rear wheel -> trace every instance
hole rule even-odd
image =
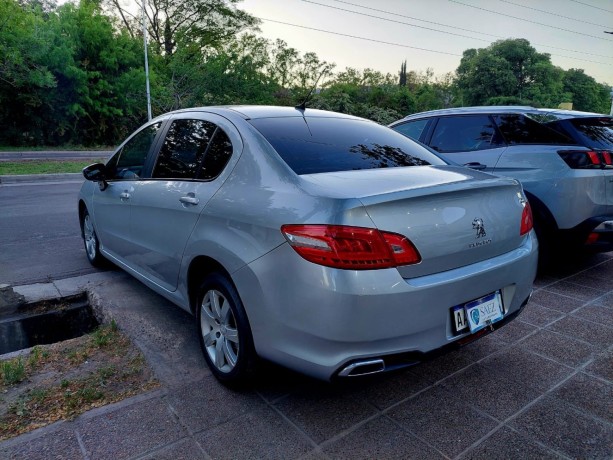
[[[228,385],[235,385],[244,384],[254,374],[256,357],[249,325],[243,306],[237,291],[227,277],[221,274],[216,273],[207,277],[200,287],[198,298],[197,321],[201,346],[206,361],[214,375],[222,382]]]
[[[100,267],[104,265],[105,260],[99,249],[99,243],[92,220],[87,210],[84,211],[82,226],[82,233],[86,254],[89,261],[93,266]]]

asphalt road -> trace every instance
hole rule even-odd
[[[80,235],[77,207],[77,196],[82,180],[70,182],[54,183],[45,182],[4,185],[0,186],[0,284],[23,285],[60,279],[95,272],[87,260]]]

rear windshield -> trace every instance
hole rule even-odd
[[[444,161],[423,147],[391,129],[367,121],[341,118],[314,118],[291,117],[287,118],[267,118],[250,120],[251,124],[263,135],[295,173],[300,175],[341,171],[411,166],[444,165]]]
[[[602,118],[579,118],[570,120],[571,124],[575,127],[585,145],[594,148],[613,150],[613,119],[604,117]]]

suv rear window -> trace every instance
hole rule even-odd
[[[504,114],[493,116],[505,140],[510,144],[540,144],[563,145],[576,145],[575,141],[561,133],[554,130],[547,126],[520,114]]]
[[[249,122],[260,132],[295,173],[300,175],[341,171],[397,167],[435,165],[445,165],[444,161],[426,149],[402,135],[390,129],[368,121],[342,118],[315,118],[290,117],[286,118],[273,118],[253,119]]]

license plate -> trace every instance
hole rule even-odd
[[[452,311],[453,315],[456,332],[462,332],[468,328],[471,332],[475,332],[503,318],[503,312],[500,291],[496,292],[475,300],[469,302],[465,304],[454,307]]]

